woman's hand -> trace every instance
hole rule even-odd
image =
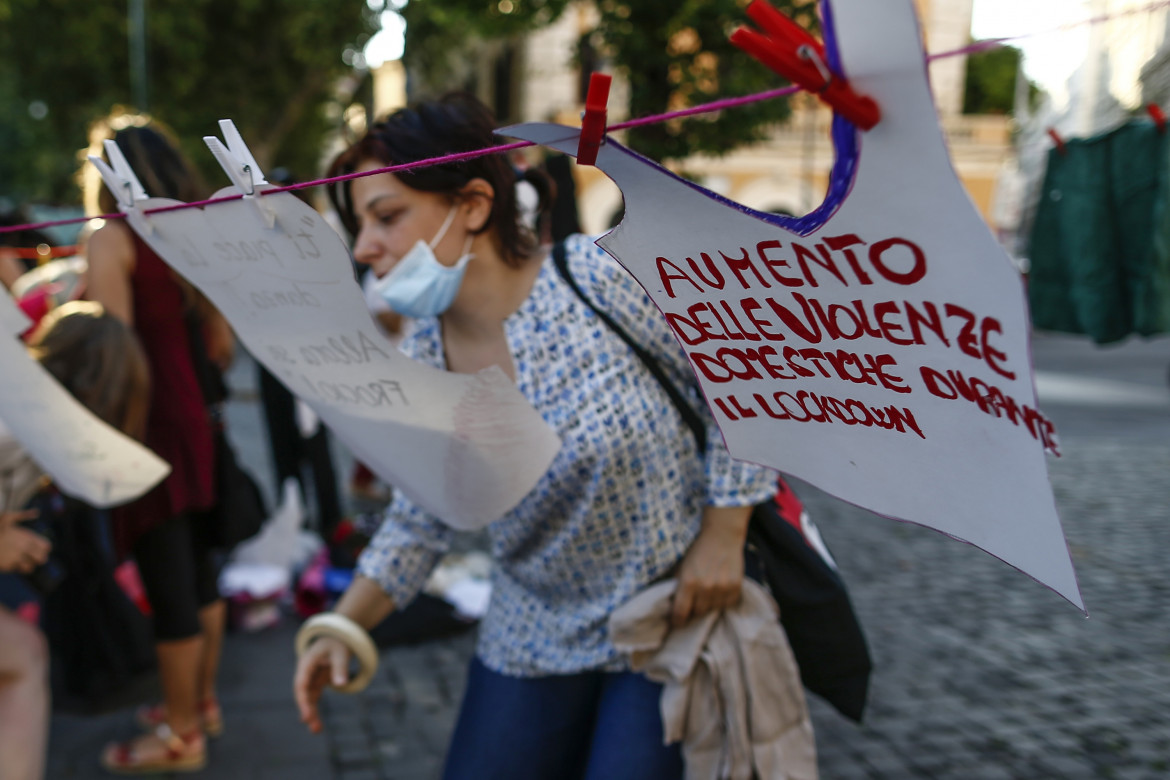
[[[681,562],[677,576],[678,586],[673,599],[671,620],[674,627],[680,627],[691,619],[715,610],[733,607],[739,602],[744,572],[743,549],[752,507],[707,507],[704,511],[701,530]]]
[[[301,719],[312,733],[319,733],[323,726],[318,708],[320,698],[325,686],[341,687],[347,682],[350,652],[344,643],[331,637],[319,637],[308,646],[298,660],[294,678],[294,693]]]
[[[320,636],[309,644],[299,658],[293,681],[294,694],[302,720],[314,734],[323,730],[317,705],[325,686],[341,687],[349,681],[350,650],[342,641],[326,636]],[[359,626],[367,629],[378,624],[395,609],[393,599],[373,580],[358,574],[334,607],[333,611],[352,620]]]
[[[29,573],[47,561],[52,545],[48,539],[18,524],[23,521],[35,518],[38,514],[35,509],[21,512],[5,512],[0,515],[0,572],[17,572],[23,574]]]

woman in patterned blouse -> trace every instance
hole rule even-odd
[[[383,278],[404,256],[440,265],[415,278],[427,292],[402,304],[416,318],[401,347],[411,357],[439,368],[468,374],[498,364],[564,442],[550,469],[519,505],[487,528],[495,564],[492,601],[483,621],[444,775],[448,778],[498,778],[682,778],[679,745],[663,746],[659,686],[632,672],[606,636],[608,614],[652,582],[672,575],[680,580],[672,616],[675,623],[738,602],[743,572],[742,552],[750,508],[773,492],[776,473],[731,459],[712,418],[695,390],[691,399],[709,427],[707,452],[702,452],[654,378],[624,342],[566,285],[534,234],[517,219],[515,173],[500,155],[490,155],[463,162],[356,178],[329,193],[354,239],[354,256]],[[452,531],[397,491],[382,526],[361,557],[354,582],[335,606],[336,612],[367,629],[413,599],[446,549]],[[492,146],[494,119],[474,97],[454,95],[392,114],[333,162],[331,176]],[[635,280],[586,236],[572,236],[565,242],[569,269],[586,295],[650,352],[679,387],[695,387],[687,359],[660,314]],[[334,638],[319,638],[300,657],[294,685],[302,718],[313,732],[322,728],[317,705],[323,687],[345,683],[349,650]]]

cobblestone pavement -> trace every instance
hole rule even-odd
[[[1167,624],[1168,581],[1163,568],[1170,536],[1164,501],[1156,501],[1150,486],[1164,486],[1170,469],[1170,446],[1127,447],[1105,442],[1071,440],[1063,460],[1053,465],[1052,477],[1090,618],[1051,592],[979,550],[921,528],[878,519],[805,486],[802,493],[845,572],[870,641],[876,667],[865,726],[858,727],[815,698],[811,700],[823,778],[952,778],[970,780],[998,778],[1170,778],[1170,628]],[[329,697],[327,719],[334,759],[342,778],[435,778],[453,721],[471,641],[465,640],[386,652],[382,682],[359,697]]]
[[[1168,479],[1170,472],[1170,398],[1166,385],[1170,341],[1137,342],[1102,350],[1077,339],[1037,338],[1034,350],[1044,411],[1057,422],[1065,456],[1050,461],[1051,479],[1090,619],[1052,592],[983,552],[922,528],[878,518],[805,485],[795,484],[844,571],[876,661],[866,722],[859,727],[810,698],[824,780],[871,778],[1016,778],[1170,778],[1170,580],[1165,573],[1170,534]],[[264,633],[229,637],[223,682],[228,734],[213,746],[211,766],[200,776],[219,778],[307,778],[429,780],[438,776],[474,642],[472,635],[384,651],[378,678],[359,696],[328,695],[324,701],[326,735],[309,738],[296,721],[291,702],[291,623]],[[52,777],[97,777],[94,756],[103,738],[127,735],[129,715],[120,713],[99,718],[54,718]],[[246,420],[235,431],[247,436]]]

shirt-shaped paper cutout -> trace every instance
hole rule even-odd
[[[170,473],[170,466],[147,448],[105,423],[74,398],[59,382],[31,357],[18,337],[30,324],[27,318],[8,294],[0,290],[0,377],[0,421],[62,492],[100,508],[116,506],[142,496]]]
[[[155,214],[141,212],[178,203],[167,199],[148,199],[127,210],[127,222],[162,259],[204,293],[226,317],[249,352],[319,416],[365,465],[455,529],[475,529],[495,520],[518,503],[548,467],[560,446],[560,441],[498,367],[473,376],[440,371],[413,361],[396,350],[377,330],[355,278],[350,254],[338,235],[316,211],[288,192]],[[226,188],[217,197],[239,194]]]
[[[833,134],[839,157],[828,202],[806,218],[789,219],[752,211],[675,176],[611,140],[602,147],[596,163],[621,189],[625,204],[624,222],[598,241],[638,279],[673,326],[689,357],[733,456],[779,469],[878,514],[930,527],[978,546],[1043,583],[1084,609],[1047,476],[1044,449],[1056,447],[1053,427],[1037,410],[1022,281],[963,190],[950,162],[928,86],[924,51],[911,1],[836,0],[826,14],[826,44],[855,89],[880,103],[883,120],[862,136],[838,118]],[[529,123],[502,132],[574,154],[577,133],[562,126]]]

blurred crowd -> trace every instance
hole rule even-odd
[[[215,683],[228,613],[219,582],[234,544],[214,529],[220,515],[217,467],[225,435],[226,374],[238,348],[230,326],[201,293],[171,269],[121,219],[87,221],[75,244],[63,245],[36,228],[0,233],[0,282],[31,323],[21,337],[30,355],[97,418],[149,448],[170,465],[170,475],[135,501],[103,511],[63,493],[0,421],[0,757],[0,779],[42,778],[52,692],[53,706],[88,712],[132,700],[135,681],[156,678],[162,699],[139,706],[134,715],[142,733],[104,748],[99,761],[113,773],[197,770],[207,763],[206,741],[224,729]],[[305,496],[312,497],[312,529],[322,540],[353,536],[340,495],[327,433],[281,383],[256,364],[276,483],[296,491],[291,523],[302,525]],[[164,123],[119,110],[93,124],[86,153],[106,158],[104,141],[114,142],[152,195],[193,202],[211,194]],[[387,502],[390,490],[359,462],[351,478],[353,496],[373,511]],[[88,215],[104,215],[119,211],[89,163],[79,178]],[[35,220],[19,208],[2,216],[4,226],[27,225]],[[375,314],[391,336],[401,320],[383,308]],[[270,174],[275,184],[293,182],[285,169]],[[78,643],[89,645],[83,658]]]
[[[790,527],[775,509],[783,484],[774,470],[732,459],[673,332],[640,285],[588,237],[579,235],[568,161],[554,156],[539,166],[498,154],[391,174],[385,168],[493,146],[496,120],[476,97],[457,93],[398,110],[375,124],[331,162],[329,204],[352,243],[354,270],[374,322],[407,357],[436,369],[472,375],[497,366],[561,442],[549,467],[517,505],[481,529],[488,566],[491,598],[478,592],[479,641],[444,771],[447,779],[506,777],[674,780],[728,769],[734,776],[816,777],[815,745],[795,661],[767,590],[744,577],[749,521]],[[208,742],[225,730],[216,681],[230,608],[224,598],[225,562],[251,544],[276,545],[269,532],[286,503],[312,495],[315,533],[324,544],[296,578],[297,606],[303,616],[293,688],[302,720],[313,733],[323,728],[318,702],[327,688],[353,692],[369,680],[378,661],[374,642],[408,629],[393,622],[424,610],[453,548],[453,528],[357,462],[349,478],[349,498],[376,509],[364,525],[344,510],[326,431],[307,408],[262,366],[257,377],[283,507],[242,530],[239,476],[225,427],[226,376],[238,348],[228,321],[120,218],[89,222],[74,256],[52,259],[49,243],[33,233],[0,234],[17,248],[0,255],[3,282],[33,324],[23,336],[30,355],[97,418],[158,454],[172,468],[163,480],[132,502],[102,512],[60,492],[16,439],[0,429],[0,566],[33,589],[0,611],[0,780],[34,780],[42,775],[51,690],[56,702],[110,700],[146,672],[157,675],[161,697],[136,709],[137,735],[107,745],[97,758],[112,774],[195,772],[209,764]],[[152,197],[198,202],[210,193],[165,126],[144,116],[116,113],[94,124],[87,153],[99,158],[116,146]],[[82,178],[87,214],[114,214],[117,202],[90,168]],[[731,710],[750,727],[734,734],[714,714]],[[725,687],[689,670],[701,665],[735,684]],[[422,614],[432,632],[452,615]]]
[[[206,742],[224,729],[215,683],[228,613],[222,586],[242,579],[243,608],[230,614],[232,627],[257,628],[271,623],[271,613],[255,609],[256,574],[243,562],[231,578],[223,575],[233,550],[207,531],[216,518],[217,447],[224,430],[225,377],[238,347],[227,322],[198,290],[173,271],[122,221],[94,218],[67,243],[52,231],[26,227],[0,234],[0,283],[31,323],[20,337],[34,359],[96,417],[160,455],[171,467],[170,475],[140,498],[111,510],[100,510],[62,492],[0,420],[0,757],[0,780],[27,780],[43,777],[50,709],[90,712],[114,708],[161,689],[161,699],[138,706],[134,718],[142,733],[104,749],[98,760],[113,773],[198,770],[207,762]],[[339,595],[394,491],[359,460],[339,482],[328,432],[305,405],[258,362],[254,365],[280,506],[272,512],[272,533],[308,526],[320,542],[310,560],[298,556],[296,606],[302,617],[326,609]],[[107,159],[105,142],[115,143],[151,196],[194,202],[211,193],[166,126],[155,119],[117,109],[93,124],[84,154]],[[423,593],[404,620],[384,622],[374,633],[380,642],[460,630],[475,623],[435,595]],[[369,263],[353,265],[373,319],[386,337],[396,344],[407,320],[384,301]],[[119,211],[93,166],[86,162],[78,177],[86,213],[94,217]],[[570,186],[555,218],[561,232],[577,230]],[[0,214],[0,227],[35,224],[32,212],[16,207]],[[438,572],[437,583],[469,567],[485,578],[485,563],[470,559]],[[277,186],[295,183],[292,172],[278,166],[266,178]],[[284,595],[291,589],[278,577],[279,587],[259,586]],[[538,203],[523,204],[533,222]],[[241,562],[258,559],[244,551]]]

